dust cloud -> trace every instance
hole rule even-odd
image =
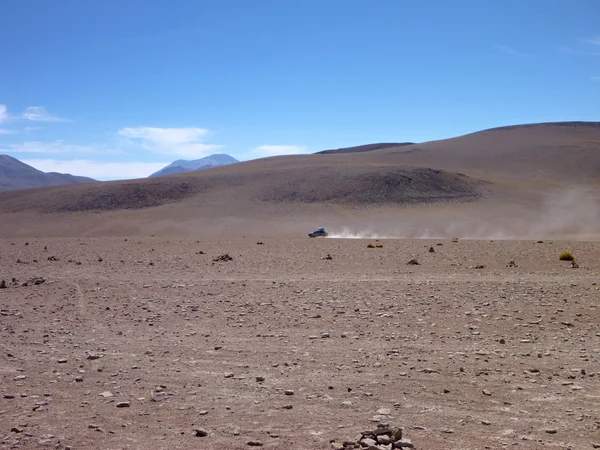
[[[449,239],[453,238],[507,240],[549,239],[600,240],[600,199],[590,191],[578,189],[565,189],[542,194],[535,202],[515,204],[460,205],[440,208],[407,210],[400,212],[383,214],[371,213],[373,223],[364,226],[364,217],[361,223],[329,227],[329,238],[346,239]]]

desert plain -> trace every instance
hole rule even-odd
[[[600,346],[599,297],[600,243],[565,241],[510,241],[274,238],[182,239],[155,236],[139,238],[13,238],[0,240],[0,264],[7,287],[1,290],[0,448],[207,449],[245,449],[250,441],[272,449],[329,449],[382,422],[403,427],[405,436],[419,449],[596,448],[600,443]],[[575,253],[578,267],[557,258],[563,250]],[[196,436],[196,429],[207,431],[207,437]]]

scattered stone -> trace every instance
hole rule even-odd
[[[294,390],[285,390],[284,393],[286,395],[291,396],[295,394]]]
[[[231,372],[227,372],[224,374],[224,378],[233,378],[234,374]]]
[[[213,259],[214,262],[227,261],[231,261],[234,259],[228,254],[222,254],[224,255],[220,255],[214,258]]]
[[[518,267],[516,263],[514,263],[516,262],[511,260],[506,266],[506,267],[510,267],[510,268],[514,267]]]
[[[472,269],[484,269],[485,267],[486,266],[482,264],[478,264],[473,266],[469,267]]]
[[[28,377],[25,375],[18,375],[13,378],[13,380],[18,381],[26,379]]]
[[[482,389],[482,393],[487,396],[491,396],[493,394],[489,391],[484,389],[483,391]]]
[[[125,402],[120,402],[116,404],[116,406],[117,408],[121,408],[130,407],[130,402],[124,401]]]
[[[377,412],[377,414],[384,415],[389,415],[391,414],[391,410],[388,408],[380,408]]]
[[[409,261],[408,260],[407,265],[420,265],[420,263],[415,259],[413,259]]]
[[[575,269],[575,268],[579,268],[579,265],[574,261],[571,262],[571,267]]]
[[[430,252],[428,253],[435,253],[435,251],[433,247],[430,247],[428,251]]]
[[[0,289],[4,289],[7,288],[6,282],[5,280],[1,280],[0,283]]]
[[[557,429],[553,428],[549,428],[545,430],[546,433],[551,434],[555,434],[557,433]]]
[[[12,427],[10,431],[16,433],[22,433],[23,431],[23,429],[18,427]]]
[[[49,261],[58,261],[60,260],[56,257],[54,256],[50,256],[46,259]]]
[[[57,363],[62,364],[66,363],[69,361],[65,358],[60,358],[62,359],[58,359],[57,362]]]
[[[265,381],[265,377],[261,376],[256,376],[256,381],[259,382],[263,382]]]
[[[248,441],[247,444],[249,446],[257,446],[255,447],[263,446],[263,443],[260,441]]]
[[[23,283],[22,284],[23,287],[26,287],[30,285],[40,285],[46,282],[46,279],[45,279],[41,277],[33,277],[35,278],[31,278]]]
[[[328,255],[323,258],[325,260],[332,260],[333,258],[330,254],[326,254]]]
[[[204,437],[208,436],[208,432],[205,430],[201,428],[195,428],[194,431],[196,437]]]

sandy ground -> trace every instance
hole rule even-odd
[[[245,449],[252,440],[266,449],[328,449],[383,421],[401,427],[417,449],[600,448],[600,243],[556,241],[474,241],[323,239],[263,239],[260,246],[255,238],[183,239],[121,238],[0,239],[0,280],[5,279],[8,287],[0,290],[0,447],[4,449]],[[561,251],[573,251],[580,268],[557,259]],[[223,253],[234,258],[228,261],[213,261]],[[195,428],[203,428],[209,435],[197,438]],[[44,283],[23,282],[42,276]],[[421,265],[406,265],[413,258]],[[383,248],[366,248],[370,242]]]

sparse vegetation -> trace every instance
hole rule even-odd
[[[543,240],[539,240],[535,242],[538,244],[541,244],[545,242]]]
[[[575,259],[574,255],[572,253],[568,252],[562,252],[559,256],[559,260],[564,261],[574,261]]]
[[[375,248],[375,245],[371,244],[367,244],[367,248]]]
[[[367,244],[367,248],[383,248],[383,245],[381,244]]]

